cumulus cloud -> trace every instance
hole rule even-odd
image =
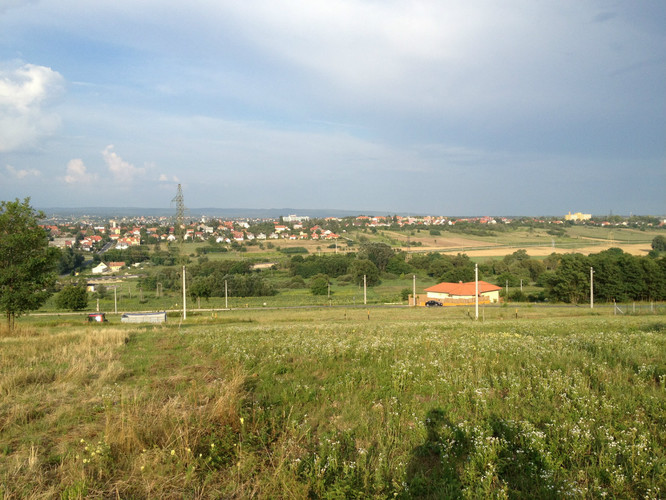
[[[27,177],[38,177],[42,174],[38,170],[34,169],[17,169],[10,165],[6,165],[6,169],[10,176],[16,179],[23,179]]]
[[[109,144],[102,152],[103,157],[106,164],[115,181],[124,184],[131,184],[137,176],[141,176],[145,174],[145,168],[138,168],[123,159],[113,150],[114,146]]]
[[[97,180],[97,174],[89,173],[82,159],[73,159],[68,162],[66,174],[64,179],[67,184],[88,184]]]
[[[0,152],[8,152],[31,146],[43,137],[51,134],[60,126],[60,117],[48,110],[48,102],[62,91],[64,80],[59,73],[47,67],[29,64],[25,64],[19,67],[9,67],[0,65]]]
[[[171,179],[167,174],[161,173],[158,179],[159,182],[180,182],[177,176],[171,176]]]

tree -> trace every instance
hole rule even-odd
[[[565,254],[560,257],[560,261],[557,269],[553,274],[549,276],[548,283],[549,291],[552,298],[559,301],[576,304],[586,299],[589,295],[589,258],[580,254]]]
[[[71,248],[67,248],[61,252],[61,256],[58,265],[58,273],[62,275],[69,274],[74,272],[83,265],[84,261],[84,256],[80,253],[75,251]]]
[[[353,261],[349,268],[349,272],[353,277],[355,283],[360,285],[363,284],[363,276],[366,276],[366,282],[367,286],[372,286],[377,284],[380,282],[379,277],[379,271],[376,265],[368,259],[358,259]]]
[[[57,296],[56,299],[56,304],[59,309],[69,309],[75,311],[82,310],[86,308],[88,304],[88,298],[85,281],[83,280],[77,284],[71,283],[65,286]]]
[[[107,287],[103,284],[100,283],[95,286],[95,290],[97,298],[102,299],[106,298],[108,294],[108,292]]]
[[[313,295],[327,295],[329,288],[329,277],[324,274],[318,274],[311,279],[310,284],[310,290]]]
[[[368,259],[374,263],[380,272],[384,272],[391,257],[395,254],[393,250],[388,244],[377,242],[372,243],[366,243],[362,245],[361,252],[362,256]]]
[[[48,246],[48,237],[46,231],[38,225],[38,219],[44,218],[44,214],[33,210],[29,203],[30,199],[26,198],[22,203],[17,199],[12,202],[0,201],[0,308],[5,312],[8,327],[13,330],[15,318],[28,311],[38,309],[52,293],[51,289],[55,281],[55,270],[59,257],[59,251]]]
[[[652,249],[653,249],[660,252],[662,251],[666,251],[666,237],[662,235],[660,235],[655,237],[652,241],[651,245]]]

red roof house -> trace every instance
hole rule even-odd
[[[428,298],[442,301],[442,302],[455,304],[456,302],[463,303],[469,303],[470,300],[475,300],[476,289],[475,281],[452,283],[444,282],[425,289]],[[478,284],[479,297],[485,302],[499,302],[499,295],[500,287],[484,281],[479,281]]]

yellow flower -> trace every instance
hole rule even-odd
[[[242,417],[240,417],[240,422],[242,426],[244,423],[244,418]]]
[[[174,456],[175,454],[175,450],[172,449],[171,451],[171,455]]]

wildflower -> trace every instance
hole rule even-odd
[[[244,418],[242,417],[240,417],[240,422],[242,426],[244,423]]]
[[[214,449],[215,448],[215,444],[213,443],[211,443],[211,449]]]
[[[171,456],[174,456],[175,454],[175,450],[172,449],[171,452]]]

